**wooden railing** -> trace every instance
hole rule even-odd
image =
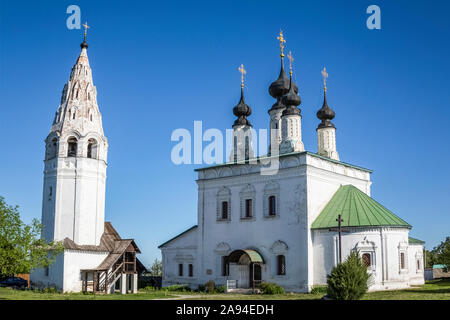
[[[122,272],[117,272],[122,269],[123,265],[123,262],[121,262],[112,273],[108,273],[108,277],[106,279],[106,272],[103,272],[100,277],[99,282],[99,290],[104,292],[107,287],[107,290],[105,291],[109,291],[111,285],[115,284],[115,283],[120,276]]]

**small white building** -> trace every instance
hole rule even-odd
[[[280,146],[270,156],[252,159],[251,140],[238,140],[251,126],[247,118],[251,113],[251,109],[245,102],[242,89],[239,104],[232,110],[237,117],[233,126],[236,138],[229,163],[198,169],[198,220],[196,225],[161,245],[163,268],[163,286],[174,284],[187,284],[193,288],[212,280],[218,285],[231,284],[241,288],[251,288],[257,286],[261,281],[274,282],[293,292],[309,292],[314,285],[324,285],[331,270],[339,261],[339,246],[336,220],[340,214],[346,232],[342,233],[342,260],[353,250],[359,251],[372,276],[371,290],[397,289],[424,283],[423,243],[409,237],[410,225],[370,197],[371,187],[370,170],[341,161],[336,148],[335,126],[331,121],[335,115],[327,103],[325,85],[323,106],[317,113],[320,123],[317,129],[318,143],[318,153],[305,151],[302,142],[300,100],[297,87],[284,71],[282,54],[280,77],[270,86],[269,92],[277,100],[270,110],[271,145]],[[268,161],[279,161],[279,169],[272,174],[262,173]],[[323,74],[325,81],[327,75],[324,68]]]
[[[133,239],[122,239],[109,222],[105,222],[105,194],[108,142],[103,132],[101,115],[97,103],[97,90],[93,83],[87,52],[86,37],[81,45],[81,52],[71,72],[69,80],[64,86],[60,104],[55,115],[50,132],[45,141],[46,145],[43,192],[42,221],[43,228],[42,237],[48,241],[61,241],[66,249],[49,268],[34,270],[31,274],[31,282],[37,286],[52,286],[65,292],[94,291],[113,292],[120,281],[121,293],[126,293],[128,289],[135,293],[137,289],[137,274],[140,269],[145,269],[136,257],[140,251]]]

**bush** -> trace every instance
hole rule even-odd
[[[54,287],[46,287],[42,289],[41,292],[42,293],[47,293],[52,294],[59,293],[61,292]]]
[[[216,287],[215,288],[215,293],[225,293],[226,291],[226,285],[220,285]]]
[[[202,284],[198,285],[198,290],[197,291],[201,292],[205,292],[206,288],[205,285],[200,285]]]
[[[182,292],[191,291],[188,285],[184,284],[182,285],[173,285],[163,288],[164,289],[168,291],[180,291]]]
[[[214,293],[215,288],[215,284],[213,280],[208,281],[205,285],[206,291],[208,293]]]
[[[264,295],[265,294],[285,294],[285,290],[279,285],[274,283],[268,282],[265,282],[261,283],[261,289]]]
[[[323,295],[327,294],[327,286],[325,285],[316,285],[318,286],[313,286],[311,290],[311,294],[323,294]]]
[[[367,272],[367,268],[362,261],[358,253],[352,251],[345,262],[339,264],[331,270],[331,274],[327,276],[327,285],[328,283],[327,293],[330,298],[340,300],[358,300],[368,291],[368,283],[370,276]]]
[[[150,291],[154,291],[159,290],[159,288],[151,286],[147,286],[143,288],[143,290],[148,292]]]

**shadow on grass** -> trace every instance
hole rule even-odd
[[[450,293],[450,289],[434,289],[426,290],[428,289],[423,290],[419,290],[409,289],[410,290],[406,290],[406,292],[417,293],[431,294],[444,293]]]

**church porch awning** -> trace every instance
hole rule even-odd
[[[260,263],[264,264],[264,260],[260,254],[260,253],[255,250],[247,249],[243,250],[236,250],[230,253],[228,257],[228,262],[236,263],[239,262],[240,257],[244,254],[248,256],[248,257],[252,263]]]

